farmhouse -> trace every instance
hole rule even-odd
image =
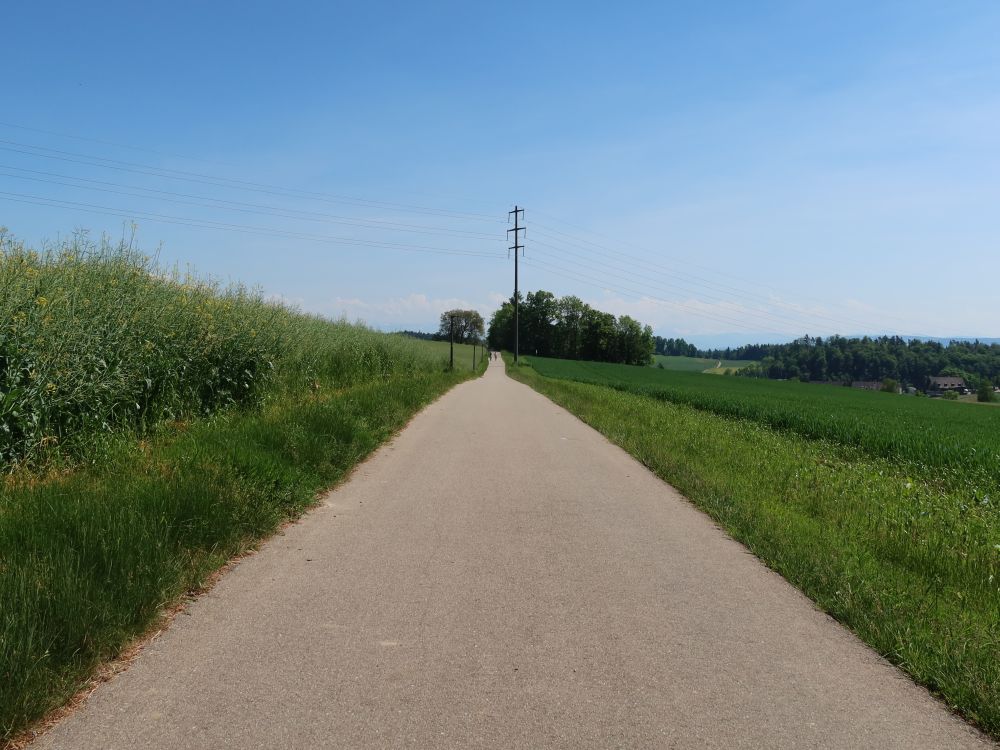
[[[942,376],[940,377],[929,377],[930,389],[937,391],[945,391],[954,390],[959,391],[966,388],[966,384],[963,378],[959,377]]]

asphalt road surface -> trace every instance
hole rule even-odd
[[[506,377],[499,361],[481,379],[460,385],[421,414],[308,516],[238,565],[145,650],[130,669],[97,690],[86,705],[37,741],[36,748],[561,748],[983,748],[989,743],[823,613],[632,458],[545,398]]]

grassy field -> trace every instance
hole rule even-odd
[[[676,371],[720,374],[724,374],[727,369],[737,370],[751,363],[749,360],[723,360],[667,355],[654,355],[654,362],[653,366],[658,368],[662,365],[663,369]]]
[[[998,415],[994,410],[843,389],[787,383],[771,383],[634,368],[526,358],[527,366],[507,370],[582,418],[680,490],[758,556],[880,652],[995,736],[1000,736],[1000,520],[997,467],[964,475],[958,456],[996,455]],[[939,444],[950,450],[926,449]]]
[[[468,344],[454,344],[454,362],[456,370],[472,371],[473,355],[475,353],[476,370],[480,370],[481,361],[484,354],[484,348],[480,346],[474,347]],[[449,342],[411,339],[419,342],[421,349],[426,352],[427,356],[436,358],[447,364],[449,360]]]
[[[0,744],[73,694],[94,668],[151,627],[171,603],[202,584],[213,571],[299,513],[424,406],[473,372],[447,372],[439,346],[298,314],[241,289],[223,290],[197,280],[167,275],[130,249],[71,244],[48,254],[30,253],[5,237],[0,245],[0,442],[0,670]]]
[[[708,378],[698,374],[595,363],[533,358],[529,359],[541,375],[606,385],[729,417],[746,419],[809,438],[822,438],[857,448],[862,454],[889,459],[917,473],[955,487],[984,487],[996,484],[1000,475],[1000,411],[937,399],[915,398],[834,386],[744,378]]]

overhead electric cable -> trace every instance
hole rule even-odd
[[[557,273],[569,275],[578,280],[590,283],[596,287],[601,289],[636,295],[641,299],[646,299],[687,312],[696,317],[706,318],[752,332],[759,333],[756,329],[746,325],[742,320],[704,311],[685,303],[681,303],[652,295],[645,291],[616,284],[610,284],[604,279],[583,274],[575,270],[563,267],[533,258],[525,258],[525,263],[543,268]]]
[[[92,143],[141,152],[199,162],[221,166],[233,166],[221,162],[154,149],[119,143],[104,140],[22,125],[0,121],[0,126],[31,132]]]
[[[100,139],[13,123],[0,120],[0,127],[4,127],[63,138],[99,144],[105,146],[153,154],[219,166],[233,168],[234,164],[184,154]],[[425,190],[420,192],[403,190],[402,192],[410,192],[421,195],[425,200],[427,196]]]
[[[692,279],[693,283],[697,283],[729,292],[750,297],[755,297],[772,305],[778,304],[772,298],[729,285],[673,267],[669,267],[600,243],[550,227],[539,223],[538,228],[543,234],[552,233],[567,238],[577,246],[581,244],[589,245],[601,251],[602,255],[610,252],[627,259],[660,269],[673,275]],[[822,315],[822,317],[832,322],[857,326],[865,326],[869,323],[841,316]],[[736,277],[706,266],[691,262],[684,261],[689,265],[704,269],[716,276]],[[634,243],[606,238],[610,241],[623,244],[644,252],[650,251]],[[887,313],[880,313],[881,317],[902,320],[897,316]],[[539,211],[559,223],[575,226]],[[799,310],[789,303],[781,303],[788,309]],[[598,255],[597,251],[589,251],[584,248],[579,249]],[[590,232],[598,236],[603,236],[596,232]]]
[[[769,297],[715,282],[632,255],[579,238],[578,242],[571,245],[574,251],[582,252],[605,259],[611,253],[626,258],[633,264],[643,265],[652,273],[656,273],[676,279],[691,279],[690,284],[730,296],[755,301],[759,304],[763,304],[784,309],[796,315],[817,319],[849,328],[866,326],[865,322],[818,312],[809,312],[788,302],[779,302]],[[570,246],[570,241],[552,237],[543,225],[538,230],[544,237]],[[604,252],[599,252],[581,246],[582,242],[599,248]]]
[[[0,172],[0,176],[43,183],[104,192],[138,198],[148,198],[152,196],[127,191],[134,190],[152,193],[161,200],[176,204],[210,208],[219,208],[258,215],[262,212],[285,218],[300,219],[367,228],[435,235],[452,235],[503,243],[503,238],[490,233],[439,227],[434,227],[372,219],[356,219],[326,213],[289,209],[261,204],[232,201],[199,195],[175,192],[76,177],[0,164],[0,168],[33,174],[51,176],[89,184],[80,185],[62,181]],[[158,196],[174,196],[182,198],[191,198],[212,203],[162,198]],[[128,190],[114,190],[117,186]]]
[[[572,260],[574,264],[581,264],[593,271],[619,278],[631,283],[636,283],[670,293],[679,292],[687,294],[693,294],[690,290],[682,286],[668,282],[657,283],[650,280],[649,275],[644,275],[606,263],[591,261],[577,257],[572,251],[562,249],[535,238],[531,246],[546,248],[560,255]],[[776,322],[782,325],[801,325],[801,319],[764,310],[748,307],[744,303],[741,307],[741,314],[765,321],[768,325],[772,325]],[[730,302],[732,300],[721,298],[703,298],[699,297],[697,301],[714,304]],[[802,311],[801,317],[811,317],[809,313]],[[633,278],[626,278],[619,274],[624,274]]]
[[[333,244],[429,253],[483,257],[501,259],[506,256],[501,253],[453,249],[342,237],[318,235],[274,229],[266,227],[219,222],[120,209],[116,208],[16,193],[0,192],[0,199],[27,204],[56,207],[115,216],[126,219],[141,219],[192,227],[212,229],[303,240]]]
[[[163,168],[137,163],[99,157],[8,140],[0,138],[0,149],[11,152],[97,167],[204,184],[288,197],[304,198],[324,202],[347,204],[376,209],[387,209],[474,221],[484,221],[503,224],[503,220],[488,215],[365,199],[351,196],[321,193],[199,173]]]

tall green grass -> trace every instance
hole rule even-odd
[[[342,386],[376,377],[440,366],[440,359],[415,342],[296,313],[240,286],[224,288],[191,275],[165,271],[128,244],[91,243],[83,235],[41,253],[28,249],[0,231],[0,467],[58,455],[78,457],[97,435],[127,428],[145,430],[163,420],[205,415],[225,406],[256,404],[275,382],[300,385],[321,378]]]
[[[317,492],[337,481],[422,407],[473,372],[448,372],[439,351],[418,341],[304,315],[269,303],[245,289],[227,289],[162,271],[128,246],[90,245],[79,239],[46,253],[32,253],[4,237],[0,268],[4,291],[0,321],[0,399],[4,404],[0,509],[0,744],[70,696],[98,663],[112,656],[156,620],[163,607],[202,583],[213,570],[313,503]]]
[[[0,233],[0,463],[34,462],[57,446],[60,453],[79,455],[82,440],[123,427],[146,427],[161,420],[207,413],[226,405],[249,402],[258,396],[287,345],[282,333],[289,323],[287,311],[264,303],[258,296],[239,288],[221,291],[213,285],[175,274],[164,275],[151,262],[128,245],[91,244],[82,237],[40,253],[26,249],[9,237]]]
[[[585,368],[530,357],[531,367],[508,368],[509,372],[567,408],[623,447],[720,522],[734,537],[883,654],[994,735],[1000,737],[1000,519],[995,480],[982,484],[939,481],[936,471],[950,471],[949,464],[924,464],[919,476],[897,456],[883,457],[845,438],[805,436],[797,429],[781,429],[753,415],[767,412],[761,390],[741,389],[742,379],[696,376],[670,378],[690,390],[704,382],[703,401],[664,398],[660,390],[645,390],[641,368]],[[915,400],[884,394],[858,394],[873,408],[865,429],[897,430],[901,422],[890,417],[891,409],[908,410]],[[941,430],[943,442],[953,434],[945,415],[956,414],[959,425],[967,414],[993,411],[942,404],[926,427]],[[804,385],[793,389],[795,395],[815,394],[829,410],[843,391],[846,408],[858,402],[846,388],[826,397],[822,388]],[[706,410],[716,395],[726,403],[738,403],[741,396],[758,399],[747,413]],[[773,411],[786,412],[779,387],[772,389]],[[714,388],[732,383],[737,387],[727,396]],[[589,370],[592,383],[576,377]]]

